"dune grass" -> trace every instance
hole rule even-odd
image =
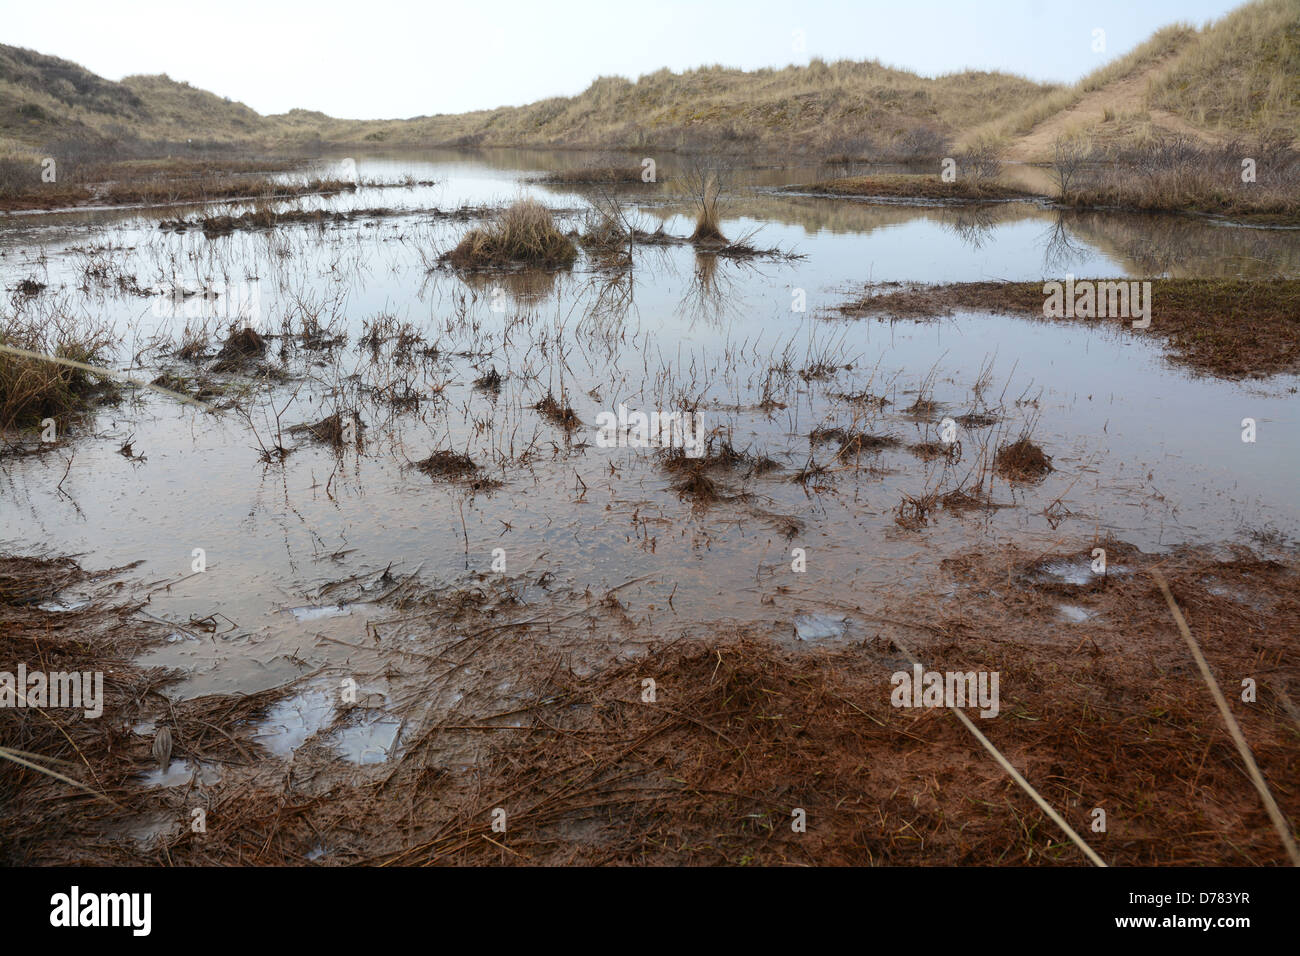
[[[518,265],[549,268],[571,265],[577,257],[577,249],[571,238],[557,228],[552,211],[537,200],[519,200],[501,210],[484,226],[470,230],[453,249],[442,257],[453,266],[464,269],[504,267]]]
[[[107,330],[56,315],[52,317],[19,316],[5,317],[0,332],[0,431],[39,427],[45,419],[54,419],[62,432],[69,419],[85,412],[98,400],[114,390],[114,386],[79,368],[14,352],[10,349],[57,357],[88,365],[102,365],[115,343]]]

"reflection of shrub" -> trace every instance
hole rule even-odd
[[[457,268],[477,268],[518,264],[542,267],[568,266],[576,259],[577,251],[573,242],[557,228],[551,210],[536,200],[520,200],[503,209],[486,226],[471,230],[444,258]]]
[[[1216,146],[1206,146],[1183,137],[1168,137],[1135,147],[1105,148],[1074,143],[1060,147],[1053,169],[1063,202],[1077,206],[1121,206],[1146,210],[1182,210],[1276,218],[1282,221],[1293,221],[1300,217],[1300,153],[1290,147],[1285,136],[1271,135],[1252,142],[1231,142]],[[1244,159],[1254,160],[1255,182],[1242,182]]]

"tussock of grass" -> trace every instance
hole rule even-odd
[[[38,426],[47,418],[55,419],[61,432],[69,417],[85,413],[95,404],[117,393],[116,385],[82,369],[56,362],[0,350],[0,430],[20,429]],[[0,345],[90,365],[101,365],[110,353],[113,341],[108,331],[84,326],[57,316],[52,320],[28,318],[9,319],[0,331]]]
[[[571,265],[577,257],[577,250],[572,240],[557,228],[551,210],[543,204],[534,200],[520,200],[503,209],[485,226],[473,229],[465,235],[457,246],[442,257],[454,267],[467,269],[499,267],[517,265],[552,268]]]
[[[1051,457],[1046,455],[1041,447],[1023,435],[1015,441],[1004,444],[998,448],[994,461],[995,467],[999,474],[1012,481],[1026,482],[1039,480],[1052,471]]]
[[[218,353],[213,371],[234,371],[265,354],[267,346],[265,339],[255,330],[250,327],[245,327],[232,332]]]
[[[467,455],[446,449],[433,451],[427,458],[414,463],[414,467],[429,477],[468,486],[472,490],[490,491],[499,487],[501,482],[486,476],[477,463]]]
[[[552,393],[548,392],[546,396],[534,405],[533,408],[554,424],[568,432],[581,426],[581,421],[572,408],[556,399]]]

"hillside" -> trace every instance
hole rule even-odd
[[[1048,93],[1017,114],[966,134],[965,140],[985,133],[1005,143],[1004,158],[1023,161],[1047,160],[1057,138],[1079,136],[1098,144],[1141,145],[1173,134],[1212,145],[1240,138],[1255,140],[1261,137],[1300,143],[1300,0],[1257,0],[1198,30],[1182,24],[1165,28],[1128,55],[1094,72],[1072,87]]]
[[[714,65],[677,74],[664,69],[637,79],[600,77],[578,96],[551,98],[524,106],[399,120],[345,121],[302,109],[265,117],[245,105],[161,76],[134,76],[111,82],[63,59],[0,45],[0,152],[85,149],[144,155],[181,143],[297,151],[327,144],[405,146],[445,145],[727,149],[812,156],[899,159],[941,155],[954,144],[997,143],[1008,159],[1045,160],[1058,136],[1082,135],[1106,143],[1140,143],[1174,132],[1213,144],[1235,136],[1279,134],[1281,139],[1300,140],[1300,0],[1257,0],[1200,30],[1185,25],[1165,28],[1135,50],[1071,86],[1042,85],[1010,74],[967,71],[930,79],[874,62],[843,61],[746,72]]]

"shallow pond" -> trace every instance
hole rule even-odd
[[[1300,231],[1240,228],[1200,219],[1112,214],[1063,215],[1036,202],[960,207],[823,199],[780,190],[818,177],[818,169],[736,170],[724,206],[724,233],[800,256],[731,261],[680,244],[636,246],[630,268],[609,268],[583,254],[570,271],[460,277],[435,261],[480,219],[437,214],[535,196],[557,209],[565,228],[580,228],[591,190],[536,182],[549,169],[581,166],[588,156],[505,151],[354,156],[362,180],[435,182],[300,200],[296,207],[388,212],[216,237],[157,225],[202,209],[104,210],[0,218],[0,285],[31,277],[49,286],[39,297],[8,301],[5,311],[46,309],[110,323],[121,342],[115,367],[148,382],[163,371],[193,377],[196,368],[171,356],[188,326],[215,350],[231,325],[246,320],[272,339],[268,358],[289,372],[280,383],[256,388],[237,374],[211,376],[241,403],[214,413],[134,388],[55,451],[0,461],[0,548],[79,555],[88,567],[144,563],[131,574],[154,588],[146,612],[176,625],[176,637],[145,660],[191,670],[177,694],[262,690],[319,669],[345,653],[324,637],[354,640],[375,610],[328,587],[391,570],[449,589],[504,568],[526,600],[615,588],[630,618],[666,635],[683,623],[730,620],[790,623],[829,596],[862,603],[934,582],[945,555],[1011,543],[1048,550],[1113,536],[1150,551],[1179,545],[1292,540],[1300,529],[1295,378],[1233,383],[1193,373],[1170,361],[1156,339],[1112,328],[963,313],[930,322],[845,320],[833,310],[872,283],[1149,275],[1300,275]],[[601,447],[596,425],[601,412],[665,410],[693,406],[705,434],[781,467],[712,473],[719,499],[706,504],[680,495],[656,448]],[[1055,468],[1040,484],[992,483],[993,509],[938,512],[910,531],[896,522],[903,499],[972,486],[993,448],[1028,429]],[[618,191],[645,230],[689,235],[692,217],[673,193],[674,163],[660,164],[662,182]],[[361,416],[361,445],[337,452],[287,429],[353,407]],[[439,448],[469,455],[495,487],[437,480],[411,466]],[[941,420],[974,412],[990,420],[960,429],[961,459],[927,458],[915,446],[939,441]],[[848,456],[809,437],[816,428],[845,427],[895,441]],[[568,433],[533,408],[549,392],[569,404],[582,424]],[[387,725],[339,745],[367,762]],[[295,448],[281,464],[261,461],[260,450],[279,441]],[[498,391],[473,384],[493,368],[503,377]],[[1241,420],[1258,422],[1258,441],[1241,441]],[[804,549],[807,573],[791,573],[792,550]],[[194,551],[201,548],[208,569],[190,577]],[[825,468],[806,481],[790,480],[810,465]],[[194,294],[177,301],[160,292],[178,287]]]

